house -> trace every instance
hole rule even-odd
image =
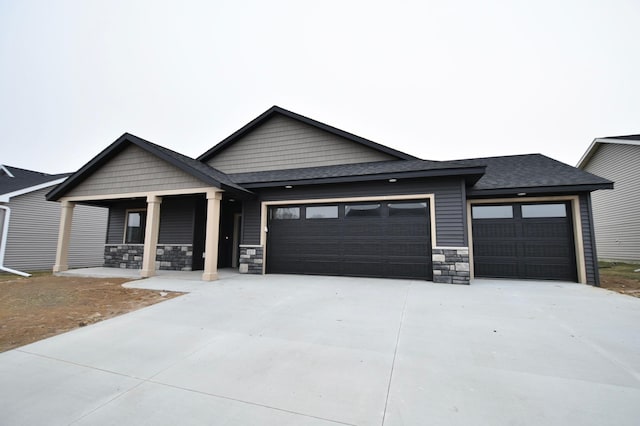
[[[55,271],[68,269],[67,248],[74,206],[88,204],[109,207],[109,221],[104,255],[106,266],[140,269],[141,276],[153,276],[156,269],[203,270],[203,280],[216,280],[218,267],[239,267],[241,273],[289,273],[408,278],[467,284],[473,276],[567,280],[598,285],[598,276],[591,217],[591,191],[612,188],[612,182],[538,154],[448,161],[423,160],[281,108],[274,106],[197,158],[193,159],[126,133],[47,195],[48,200],[62,202],[62,222]]]
[[[640,135],[629,135],[602,138],[598,138],[593,141],[579,162],[577,167],[588,172],[596,174],[615,182],[615,189],[611,191],[599,191],[593,194],[592,200],[595,232],[597,243],[598,256],[604,260],[635,262],[640,262],[640,217],[638,213],[640,209]]]
[[[0,269],[11,272],[50,270],[55,260],[60,218],[60,204],[46,200],[45,196],[52,188],[66,180],[69,174],[57,174],[53,175],[0,164]],[[108,214],[106,209],[83,205],[79,207],[71,236],[69,258],[71,267],[81,267],[98,266],[103,263],[103,246]]]

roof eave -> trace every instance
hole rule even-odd
[[[527,195],[534,194],[538,195],[556,193],[572,193],[591,192],[603,189],[614,189],[613,181],[609,183],[574,185],[544,186],[530,187],[517,187],[507,188],[485,189],[475,189],[471,188],[467,190],[467,196],[471,198],[474,197],[485,197],[498,195],[502,196],[507,195],[516,195],[524,193]]]
[[[243,183],[242,186],[248,188],[263,188],[284,186],[307,185],[332,184],[374,181],[394,179],[408,179],[438,177],[463,177],[469,182],[476,182],[484,174],[485,166],[460,169],[441,169],[426,171],[396,172],[392,172],[364,175],[305,179],[268,181],[262,182]]]
[[[151,143],[129,133],[125,133],[80,169],[74,173],[62,184],[55,188],[46,195],[46,199],[50,201],[58,201],[66,192],[79,184],[105,162],[112,158],[124,149],[126,143],[131,143],[169,163],[186,173],[204,182],[233,193],[245,193],[250,196],[251,192],[241,187],[237,188],[223,183],[176,159],[159,150]]]

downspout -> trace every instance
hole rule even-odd
[[[3,220],[2,234],[2,238],[0,242],[0,270],[25,277],[29,277],[32,275],[27,273],[15,270],[4,266],[5,249],[6,247],[8,231],[9,231],[10,208],[6,206],[0,205],[0,209],[5,210],[5,214]]]

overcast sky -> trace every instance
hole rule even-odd
[[[594,137],[640,133],[640,0],[581,0],[481,1],[473,0],[371,1],[266,1],[0,0],[0,163],[51,173],[75,171],[126,131],[195,158],[274,104],[421,158],[440,160],[539,152],[575,166]]]

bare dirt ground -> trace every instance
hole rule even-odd
[[[600,272],[600,277],[601,287],[624,294],[640,298],[640,272],[634,272],[640,268],[640,264],[633,264],[606,262],[599,262]]]
[[[184,293],[122,288],[121,284],[131,280],[111,278],[99,278],[54,277],[49,273],[40,273],[28,278],[24,278],[13,275],[0,274],[0,352],[1,352],[77,328],[119,315],[178,296]]]

